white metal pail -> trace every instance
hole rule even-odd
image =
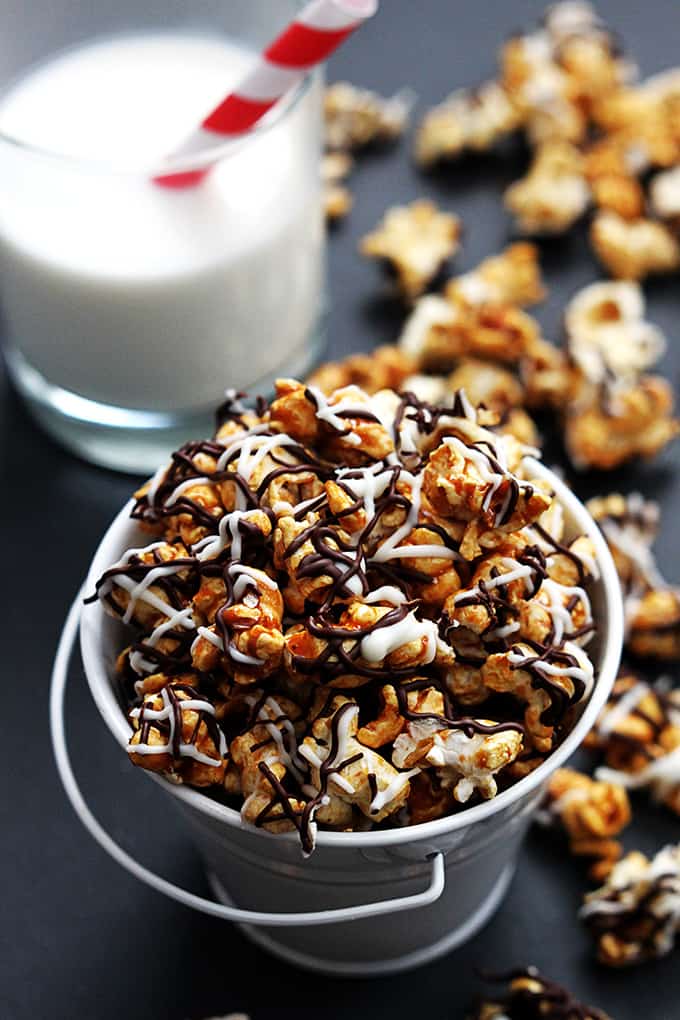
[[[594,543],[600,575],[592,590],[593,611],[598,622],[598,635],[590,647],[598,676],[591,697],[573,731],[541,767],[494,799],[453,816],[407,828],[361,833],[319,832],[315,853],[304,861],[296,834],[276,835],[241,825],[239,813],[190,788],[176,785],[147,772],[181,806],[202,856],[218,902],[213,903],[173,886],[132,859],[101,828],[79,793],[68,757],[64,735],[63,698],[69,656],[80,616],[81,654],[93,698],[115,739],[125,748],[131,732],[113,685],[115,659],[122,644],[122,627],[97,604],[71,612],[58,653],[53,678],[51,717],[57,763],[67,792],[81,819],[105,849],[133,874],[163,892],[198,909],[241,923],[247,934],[274,953],[300,965],[338,974],[380,974],[421,964],[468,939],[485,923],[500,903],[512,875],[521,841],[550,774],[576,749],[605,702],[617,671],[623,636],[623,616],[618,578],[604,539],[581,503],[553,473],[536,462],[531,471],[549,480],[565,510],[566,536],[587,533]],[[95,555],[84,590],[93,591],[95,580],[130,547],[144,543],[127,505],[113,522]],[[393,923],[385,924],[383,915],[396,913]]]

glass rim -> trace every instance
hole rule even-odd
[[[313,80],[323,74],[319,66],[311,69],[250,129],[242,135],[231,138],[215,136],[217,141],[189,154],[169,155],[144,165],[134,167],[108,159],[96,159],[70,155],[53,148],[46,148],[23,140],[0,130],[0,147],[4,145],[23,155],[49,161],[76,171],[125,178],[149,178],[204,169],[238,153],[248,141],[264,135],[294,110],[308,91]]]

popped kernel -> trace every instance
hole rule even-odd
[[[396,274],[399,287],[404,297],[410,301],[418,297],[435,277],[445,262],[459,249],[462,225],[459,219],[455,214],[440,211],[434,203],[426,199],[420,199],[407,206],[396,206],[388,209],[381,222],[374,231],[364,236],[360,244],[361,253],[369,257],[384,260]]]
[[[570,852],[575,855],[587,857],[591,862],[588,874],[596,880],[604,879],[622,854],[621,844],[615,839],[631,820],[630,804],[624,786],[617,782],[592,779],[583,773],[570,768],[561,768],[556,771],[549,781],[545,806],[545,818],[547,822],[560,824],[569,838]]]
[[[608,271],[615,277],[622,279],[641,280],[652,274],[672,273],[680,267],[680,244],[674,235],[663,223],[644,218],[627,221],[613,211],[602,211],[597,213],[591,225],[590,236],[595,253]]]
[[[545,143],[538,148],[526,176],[509,187],[505,193],[504,202],[509,211],[514,215],[517,227],[523,233],[532,235],[557,234],[566,231],[585,213],[590,201],[590,190],[585,178],[580,152],[567,142],[553,140]]]
[[[520,125],[521,120],[518,110],[506,90],[496,82],[491,81],[471,90],[460,90],[453,93],[442,102],[427,112],[418,130],[415,146],[416,161],[422,166],[428,167],[440,161],[455,159],[467,151],[480,152],[490,149],[501,139],[515,131]]]
[[[382,97],[378,93],[340,81],[327,87],[324,96],[325,147],[331,151],[338,150],[346,153],[375,143],[380,144],[393,141],[403,133],[407,125],[414,98],[410,90],[403,90],[388,98]]]
[[[651,860],[638,851],[631,852],[615,865],[602,887],[586,895],[580,915],[597,939],[597,954],[599,961],[610,967],[628,966],[666,955],[673,949],[675,937],[680,930],[680,846],[666,846]]]

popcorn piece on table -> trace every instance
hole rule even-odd
[[[509,304],[524,307],[533,305],[543,300],[546,294],[541,274],[536,246],[527,242],[518,242],[507,246],[502,252],[484,259],[475,269],[451,279],[444,288],[445,297],[454,304],[458,301],[474,305],[485,304]]]
[[[535,967],[520,968],[505,975],[484,975],[485,980],[508,983],[507,991],[501,996],[494,995],[494,1001],[482,1001],[468,1020],[603,1020],[611,1020],[602,1010],[579,1002],[566,988],[540,974]]]
[[[460,244],[461,222],[454,214],[439,211],[434,203],[426,199],[419,199],[407,206],[395,206],[388,210],[378,227],[362,239],[360,246],[361,253],[367,256],[384,260],[395,271],[401,292],[407,300],[412,301],[421,294],[435,277],[447,259],[455,254]]]
[[[680,815],[680,692],[666,690],[663,685],[654,687],[633,675],[625,675],[617,679],[609,700],[587,740],[587,745],[603,754],[605,765],[596,771],[596,777],[620,784],[631,790],[648,789],[655,800],[663,803],[676,813]]]
[[[589,874],[594,880],[604,880],[622,853],[621,844],[615,839],[631,820],[630,806],[626,790],[621,784],[610,781],[594,780],[582,773],[570,768],[561,768],[554,773],[549,782],[544,811],[546,821],[559,823],[570,839],[570,850],[573,854],[591,859]]]
[[[453,93],[441,103],[428,111],[419,127],[416,138],[415,151],[416,160],[421,166],[428,167],[440,161],[455,159],[467,151],[480,152],[490,149],[499,140],[515,131],[520,124],[520,116],[512,100],[498,83],[490,81],[473,90],[459,90]]]
[[[611,212],[628,221],[638,220],[644,216],[645,210],[645,195],[641,184],[633,175],[621,172],[599,174],[591,183],[591,189],[593,204],[600,210]]]
[[[527,175],[510,186],[505,193],[504,200],[507,209],[513,213],[519,232],[532,235],[558,234],[567,230],[585,213],[590,201],[590,190],[585,177],[580,152],[572,145],[562,140],[544,142],[537,150]]]
[[[630,281],[602,281],[588,285],[577,292],[566,306],[564,318],[569,354],[589,384],[601,385],[614,379],[614,384],[635,382],[642,372],[653,366],[666,352],[666,340],[660,329],[645,320],[645,304],[643,292],[638,284]]]
[[[328,150],[350,152],[374,143],[385,143],[397,139],[406,128],[414,99],[413,93],[406,89],[387,99],[374,92],[341,81],[326,87],[324,99],[325,145]]]
[[[667,585],[661,588],[654,588],[646,592],[641,598],[630,614],[627,644],[632,653],[638,656],[647,657],[664,661],[680,661],[680,592],[675,588]]]
[[[651,458],[664,448],[680,432],[680,424],[673,416],[673,392],[669,383],[660,376],[644,376],[635,384],[619,390],[614,401],[609,404],[598,399],[575,402],[568,408],[565,423],[565,441],[568,453],[574,466],[580,469],[590,467],[608,470],[637,457]]]
[[[586,895],[580,915],[597,939],[597,955],[601,962],[612,967],[628,966],[666,955],[673,949],[675,937],[680,930],[680,846],[666,846],[651,861],[641,852],[631,852],[616,864],[602,887]]]
[[[405,323],[399,342],[400,349],[408,355],[419,360],[421,369],[425,371],[446,372],[453,370],[462,357],[482,358],[506,364],[516,364],[531,352],[540,341],[540,330],[537,322],[521,309],[509,304],[453,304],[440,296],[428,294],[418,299],[410,316]]]
[[[575,466],[613,467],[635,456],[652,456],[678,432],[678,424],[673,418],[673,392],[664,379],[642,373],[656,362],[665,350],[665,339],[661,331],[644,319],[644,300],[640,287],[629,281],[596,283],[579,290],[566,307],[565,320],[569,358],[575,371],[572,375],[570,399],[565,409],[565,438],[567,449]]]
[[[607,270],[615,277],[622,279],[640,280],[654,274],[672,273],[680,268],[680,243],[671,231],[662,223],[644,218],[628,221],[611,211],[602,211],[595,216],[590,229],[591,241],[596,254]]]
[[[624,609],[627,635],[640,606],[640,601],[650,590],[667,589],[668,585],[658,568],[651,548],[658,532],[659,522],[659,507],[656,502],[644,500],[640,493],[632,493],[627,496],[612,492],[608,496],[592,498],[587,504],[587,508],[604,534],[618,574],[624,600]]]

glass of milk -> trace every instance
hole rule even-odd
[[[257,52],[292,18],[299,4],[277,0],[106,0],[51,0],[48,5],[15,4],[0,40],[0,297],[6,361],[10,375],[38,421],[66,445],[94,462],[124,470],[149,472],[178,443],[203,434],[226,388],[264,393],[276,375],[305,373],[321,343],[324,293],[324,239],[319,178],[321,80],[312,75],[242,142],[217,141],[215,151],[198,154],[194,166],[222,157],[199,187],[175,191],[151,183],[152,174],[188,168],[167,157],[241,78]]]

